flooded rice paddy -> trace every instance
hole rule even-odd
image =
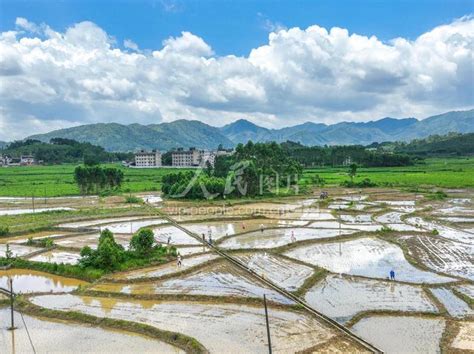
[[[441,283],[455,280],[434,273],[421,270],[411,265],[405,258],[401,248],[385,241],[373,238],[362,238],[359,239],[341,242],[324,243],[298,247],[285,253],[288,256],[303,262],[315,265],[329,270],[335,273],[341,273],[383,279],[388,278],[391,270],[394,270],[396,280],[400,280],[413,283]]]
[[[99,284],[93,287],[92,290],[110,292],[116,292],[135,295],[160,294],[174,294],[195,295],[237,297],[249,297],[262,298],[265,293],[268,299],[279,303],[290,304],[294,302],[285,297],[255,280],[250,278],[244,273],[236,268],[232,267],[228,263],[219,262],[185,275],[167,280],[146,283],[126,284]]]
[[[64,251],[56,250],[53,250],[42,253],[30,258],[29,260],[38,262],[55,263],[73,264],[77,264],[80,258],[80,254],[77,252]]]
[[[405,316],[375,316],[362,319],[352,328],[355,332],[370,342],[376,345],[387,354],[426,353],[440,353],[440,342],[445,326],[445,322],[443,319]]]
[[[267,279],[289,291],[295,291],[302,286],[306,279],[312,275],[314,270],[310,267],[297,263],[282,257],[270,254],[260,252],[258,253],[252,253],[237,255],[235,257],[253,271]]]
[[[37,353],[69,353],[73,354],[92,353],[122,353],[126,347],[129,353],[184,353],[179,349],[158,340],[121,331],[109,330],[80,324],[23,315],[29,334],[33,341]],[[14,313],[15,324],[18,328],[14,331],[7,330],[10,317],[9,309],[0,309],[0,353],[32,353],[32,348],[26,330],[19,313]]]
[[[261,231],[257,231],[228,238],[219,244],[220,247],[230,249],[257,249],[274,248],[286,245],[292,243],[312,239],[317,239],[335,237],[355,233],[355,230],[330,229],[291,228],[293,229],[270,229]]]
[[[119,300],[115,299],[84,297],[69,295],[46,295],[32,298],[34,304],[47,308],[59,310],[73,310],[100,317],[106,317],[144,323],[165,330],[182,333],[197,339],[212,353],[261,353],[267,351],[265,322],[264,313],[261,306],[257,306],[226,304],[215,304],[198,302],[172,301]],[[335,334],[334,330],[330,329],[312,317],[306,314],[270,308],[269,313],[273,350],[280,353],[295,352],[307,349],[331,339]]]
[[[430,300],[421,287],[397,283],[357,278],[350,278],[333,275],[332,274],[308,290],[305,296],[305,300],[316,309],[341,323],[345,323],[357,314],[364,311],[385,310],[408,312],[438,312],[437,308]]]
[[[8,244],[8,247],[12,257],[23,257],[40,250],[39,248],[21,245],[15,244]],[[0,257],[6,257],[7,248],[7,244],[0,244]]]
[[[40,208],[30,209],[26,208],[16,209],[9,208],[5,209],[0,209],[0,216],[7,215],[19,215],[24,214],[39,213],[53,211],[66,211],[75,210],[75,209],[68,207],[51,207],[47,208]]]
[[[401,242],[406,245],[410,254],[416,257],[421,263],[429,268],[439,272],[472,280],[474,281],[474,245],[470,245],[426,235],[418,235],[400,238]]]
[[[441,302],[448,312],[452,317],[461,318],[474,315],[474,310],[469,307],[468,304],[455,295],[451,290],[444,288],[429,289],[437,299]]]
[[[215,254],[208,253],[200,255],[186,257],[182,259],[182,264],[179,268],[175,261],[171,262],[158,266],[145,268],[123,273],[118,273],[112,276],[112,278],[117,279],[128,279],[151,278],[161,277],[167,275],[183,271],[190,268],[195,267],[207,262],[217,259],[219,256]]]
[[[62,229],[35,234],[35,238],[52,237],[59,249],[49,250],[26,246],[26,234],[0,240],[0,254],[8,241],[15,254],[33,261],[76,264],[80,257],[78,252],[68,251],[86,246],[96,248],[100,230],[107,228],[113,232],[118,243],[127,248],[132,234],[144,227],[152,228],[157,243],[174,245],[183,258],[180,268],[174,260],[164,264],[109,274],[98,282],[75,294],[104,294],[91,296],[65,294],[86,283],[38,272],[13,270],[17,292],[51,292],[51,295],[33,295],[32,302],[43,307],[65,311],[72,310],[100,317],[106,317],[147,324],[161,329],[185,334],[199,341],[212,353],[259,353],[268,351],[263,307],[260,303],[264,293],[269,301],[270,328],[274,352],[361,352],[352,340],[301,309],[295,310],[294,302],[249,273],[257,274],[286,290],[298,293],[312,307],[342,324],[355,323],[353,331],[388,353],[438,353],[441,345],[470,350],[474,345],[472,334],[473,311],[466,299],[474,294],[474,213],[472,200],[466,197],[435,201],[408,193],[379,190],[374,193],[344,195],[343,191],[331,196],[328,208],[316,198],[289,199],[284,202],[229,203],[223,210],[194,215],[194,203],[168,202],[155,195],[140,195],[170,214],[184,228],[207,239],[211,236],[216,245],[246,266],[248,271],[240,269],[192,236],[158,216],[127,216],[63,222]],[[177,352],[176,348],[152,339],[155,352]],[[137,352],[148,352],[147,346],[137,341]],[[0,273],[0,286],[6,286],[7,272]],[[395,281],[387,280],[390,270],[395,270]],[[72,204],[53,204],[59,207],[76,205]],[[449,340],[442,336],[446,327]],[[452,331],[454,322],[460,332]]]
[[[75,279],[67,278],[33,270],[21,269],[11,269],[9,270],[0,270],[0,286],[6,289],[10,289],[9,279],[13,279],[13,291],[16,293],[51,292],[69,292],[74,290],[79,286],[89,284],[85,282]]]

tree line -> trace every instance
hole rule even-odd
[[[367,167],[386,167],[405,166],[412,165],[415,160],[406,154],[381,151],[360,145],[336,146],[314,146],[310,147],[297,143],[288,141],[282,144],[282,148],[286,151],[288,155],[305,167],[336,167],[356,163],[360,166]]]
[[[64,163],[85,162],[89,164],[119,161],[131,159],[134,154],[128,153],[107,152],[103,147],[84,142],[79,142],[71,139],[59,138],[53,138],[48,143],[33,139],[29,139],[22,141],[15,141],[7,145],[1,153],[18,159],[22,155],[32,155],[36,160],[40,160],[47,164],[57,164]]]
[[[87,165],[83,166],[77,166],[74,171],[74,179],[79,188],[81,194],[97,194],[105,190],[116,190],[120,188],[123,180],[124,175],[122,171],[116,168],[104,167],[97,165]]]
[[[173,173],[162,176],[162,191],[164,195],[176,198],[207,199],[227,197],[252,197],[258,195],[287,193],[295,189],[299,178],[302,172],[302,166],[285,151],[280,144],[274,142],[253,144],[250,140],[246,145],[238,144],[233,155],[217,156],[213,167],[209,164],[201,170]]]

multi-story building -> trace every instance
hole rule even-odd
[[[194,148],[190,148],[189,150],[184,150],[183,148],[179,148],[172,152],[172,166],[177,167],[205,167],[208,162],[213,166],[215,162],[216,153],[214,151],[198,150]]]
[[[201,157],[200,151],[194,148],[190,148],[189,150],[184,150],[183,148],[179,148],[172,152],[172,166],[179,167],[186,167],[199,166]]]
[[[161,167],[162,165],[162,158],[161,153],[157,150],[153,150],[150,152],[143,150],[141,150],[135,154],[135,166],[137,167],[144,168]]]

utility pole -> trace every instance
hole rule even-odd
[[[33,214],[35,211],[35,206],[34,197],[34,193],[32,196],[32,204]]]
[[[13,307],[14,303],[13,290],[13,279],[11,278],[9,278],[10,296],[11,317],[11,327],[8,329],[14,331],[12,330],[16,329],[14,325],[14,311]]]
[[[269,322],[268,313],[266,300],[266,296],[264,293],[264,304],[265,312],[266,326],[267,332],[268,344],[269,354],[272,354],[271,340]]]

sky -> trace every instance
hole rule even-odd
[[[474,1],[455,0],[359,1],[278,1],[218,0],[80,1],[0,0],[0,140],[20,139],[29,135],[82,124],[116,122],[149,124],[184,119],[196,119],[219,127],[242,117],[262,126],[276,128],[310,121],[330,124],[342,121],[369,121],[387,116],[422,118],[452,110],[470,109],[474,106],[473,69],[474,34]]]

